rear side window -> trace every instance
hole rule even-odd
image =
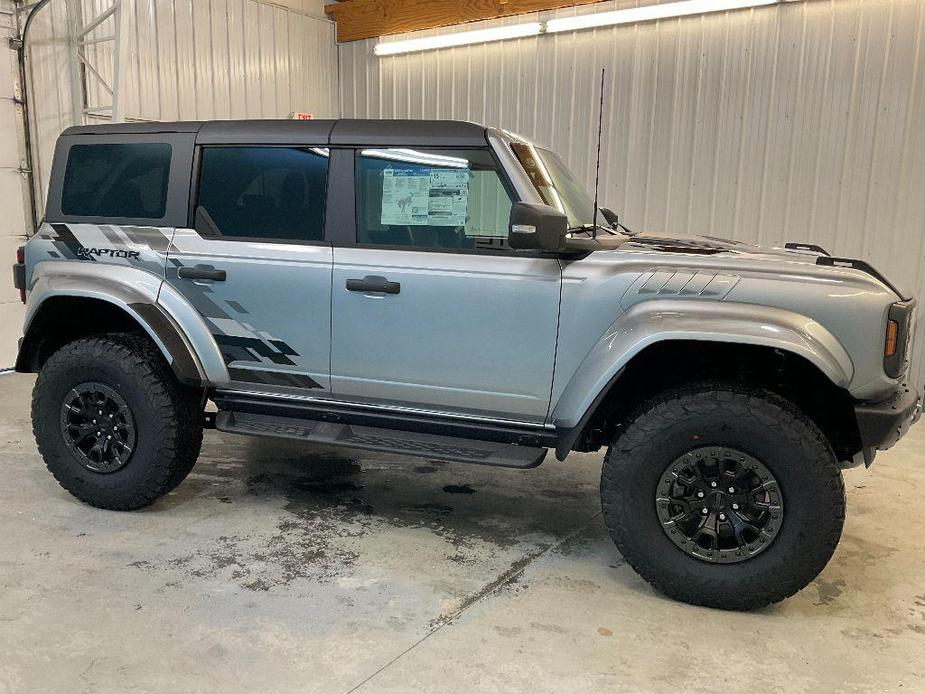
[[[138,143],[134,144],[97,144],[73,145],[69,151],[62,193],[61,212],[66,215],[90,217],[107,217],[131,219],[159,219],[165,216],[171,157],[171,145],[164,143]]]
[[[328,151],[323,148],[311,148],[238,146],[202,148],[198,198],[195,213],[195,229],[202,236],[287,241],[311,241],[323,239],[325,198],[328,167]]]

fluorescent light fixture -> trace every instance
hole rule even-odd
[[[385,56],[420,51],[490,42],[537,35],[541,34],[542,26],[539,22],[533,22],[465,32],[452,33],[422,38],[379,43],[374,48],[374,53],[379,56]]]
[[[361,151],[361,155],[369,157],[381,158],[387,160],[419,164],[427,166],[457,168],[467,168],[469,164],[468,160],[461,158],[441,155],[409,149],[394,148],[396,149],[366,149]]]
[[[620,10],[553,19],[546,22],[532,22],[465,32],[458,32],[423,38],[377,43],[374,48],[376,56],[385,56],[520,38],[548,33],[557,33],[599,27],[628,24],[655,20],[789,3],[798,0],[683,0],[678,2],[661,3]]]
[[[779,4],[781,0],[685,0],[680,2],[656,4],[607,12],[595,13],[549,20],[545,27],[545,32],[554,33],[598,27],[633,23],[698,14],[702,14],[770,5]]]

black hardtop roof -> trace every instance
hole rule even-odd
[[[166,134],[197,133],[196,141],[201,144],[289,144],[395,146],[393,145],[473,147],[486,145],[486,127],[475,123],[450,120],[372,119],[303,120],[287,119],[265,119],[261,120],[226,120],[170,122],[143,122],[78,126],[66,129],[61,136],[94,135],[119,137],[130,134]]]

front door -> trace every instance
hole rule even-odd
[[[280,393],[329,392],[331,246],[323,241],[325,195],[328,164],[327,149],[304,147],[234,146],[204,146],[200,152],[198,192],[194,209],[195,229],[178,229],[169,250],[166,279],[192,303],[207,322],[223,354],[234,388],[258,392]]]
[[[356,152],[356,244],[335,244],[332,298],[332,390],[340,399],[535,423],[544,421],[549,403],[556,345],[561,272],[558,260],[513,253],[505,247],[511,198],[489,150],[368,150]]]

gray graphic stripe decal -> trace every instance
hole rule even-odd
[[[297,388],[312,389],[322,388],[322,386],[309,376],[302,374],[233,368],[229,368],[229,375],[232,380],[241,382]]]
[[[96,258],[92,256],[87,257],[80,253],[81,244],[74,235],[70,228],[65,224],[50,224],[58,239],[53,243],[61,254],[70,259],[75,259],[79,258],[96,262]]]
[[[167,251],[171,239],[162,232],[164,231],[157,227],[145,227],[123,226],[119,228],[131,241],[139,245],[147,246],[156,252],[163,253]]]
[[[246,348],[260,356],[280,365],[289,365],[294,366],[295,362],[290,359],[284,354],[275,351],[267,344],[260,339],[254,338],[225,335],[213,335],[220,347],[230,346]],[[295,353],[292,353],[293,356],[299,356]]]

